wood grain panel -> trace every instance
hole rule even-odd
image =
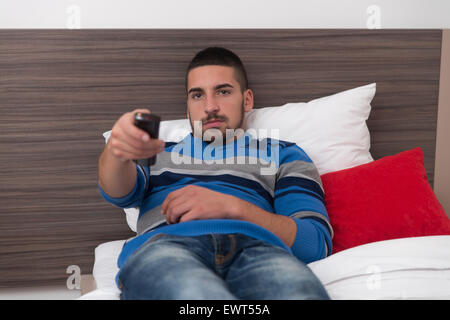
[[[279,105],[289,102],[306,101],[377,81],[377,91],[368,123],[372,136],[372,154],[378,158],[419,146],[423,148],[428,178],[432,186],[433,181],[441,38],[441,30],[370,30],[222,29],[142,30],[0,30],[0,256],[0,286],[24,286],[64,284],[67,278],[66,267],[74,264],[80,266],[83,274],[92,273],[94,247],[103,242],[130,237],[123,211],[104,202],[97,191],[97,161],[104,145],[102,132],[109,130],[121,114],[138,107],[149,107],[165,120],[185,118],[184,78],[187,65],[196,52],[210,45],[224,46],[236,52],[242,59],[248,71],[250,87],[254,90],[256,107]]]
[[[449,150],[450,129],[449,125],[450,121],[450,40],[450,29],[444,29],[442,37],[441,62],[439,89],[438,118],[436,138],[436,148],[435,171],[434,191],[448,216],[450,217],[450,169],[449,165],[450,161],[450,148]]]

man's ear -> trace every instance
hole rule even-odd
[[[248,89],[244,91],[244,111],[247,112],[248,112],[253,109],[254,105],[254,98],[253,93],[251,89]]]

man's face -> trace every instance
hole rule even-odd
[[[251,90],[247,89],[242,94],[240,86],[234,76],[234,71],[232,67],[211,65],[198,67],[191,70],[188,75],[187,88],[187,111],[194,134],[194,121],[201,121],[202,133],[202,137],[206,130],[212,128],[219,129],[225,139],[225,129],[231,129],[244,128],[244,112],[250,111],[253,106],[253,95]]]

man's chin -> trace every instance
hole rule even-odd
[[[221,127],[207,128],[203,130],[203,132],[202,137],[203,141],[208,142],[208,143],[217,141],[218,144],[220,140],[223,144],[225,144],[234,140],[237,138],[241,137],[244,132],[244,128],[229,128],[225,126]]]

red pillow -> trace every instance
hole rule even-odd
[[[338,171],[327,173],[321,176],[325,194],[325,203],[334,232],[333,243],[333,252],[337,252],[363,244],[377,241],[408,237],[450,234],[450,221],[434,193],[427,179],[421,147],[418,147],[392,156],[388,156],[366,164]]]

